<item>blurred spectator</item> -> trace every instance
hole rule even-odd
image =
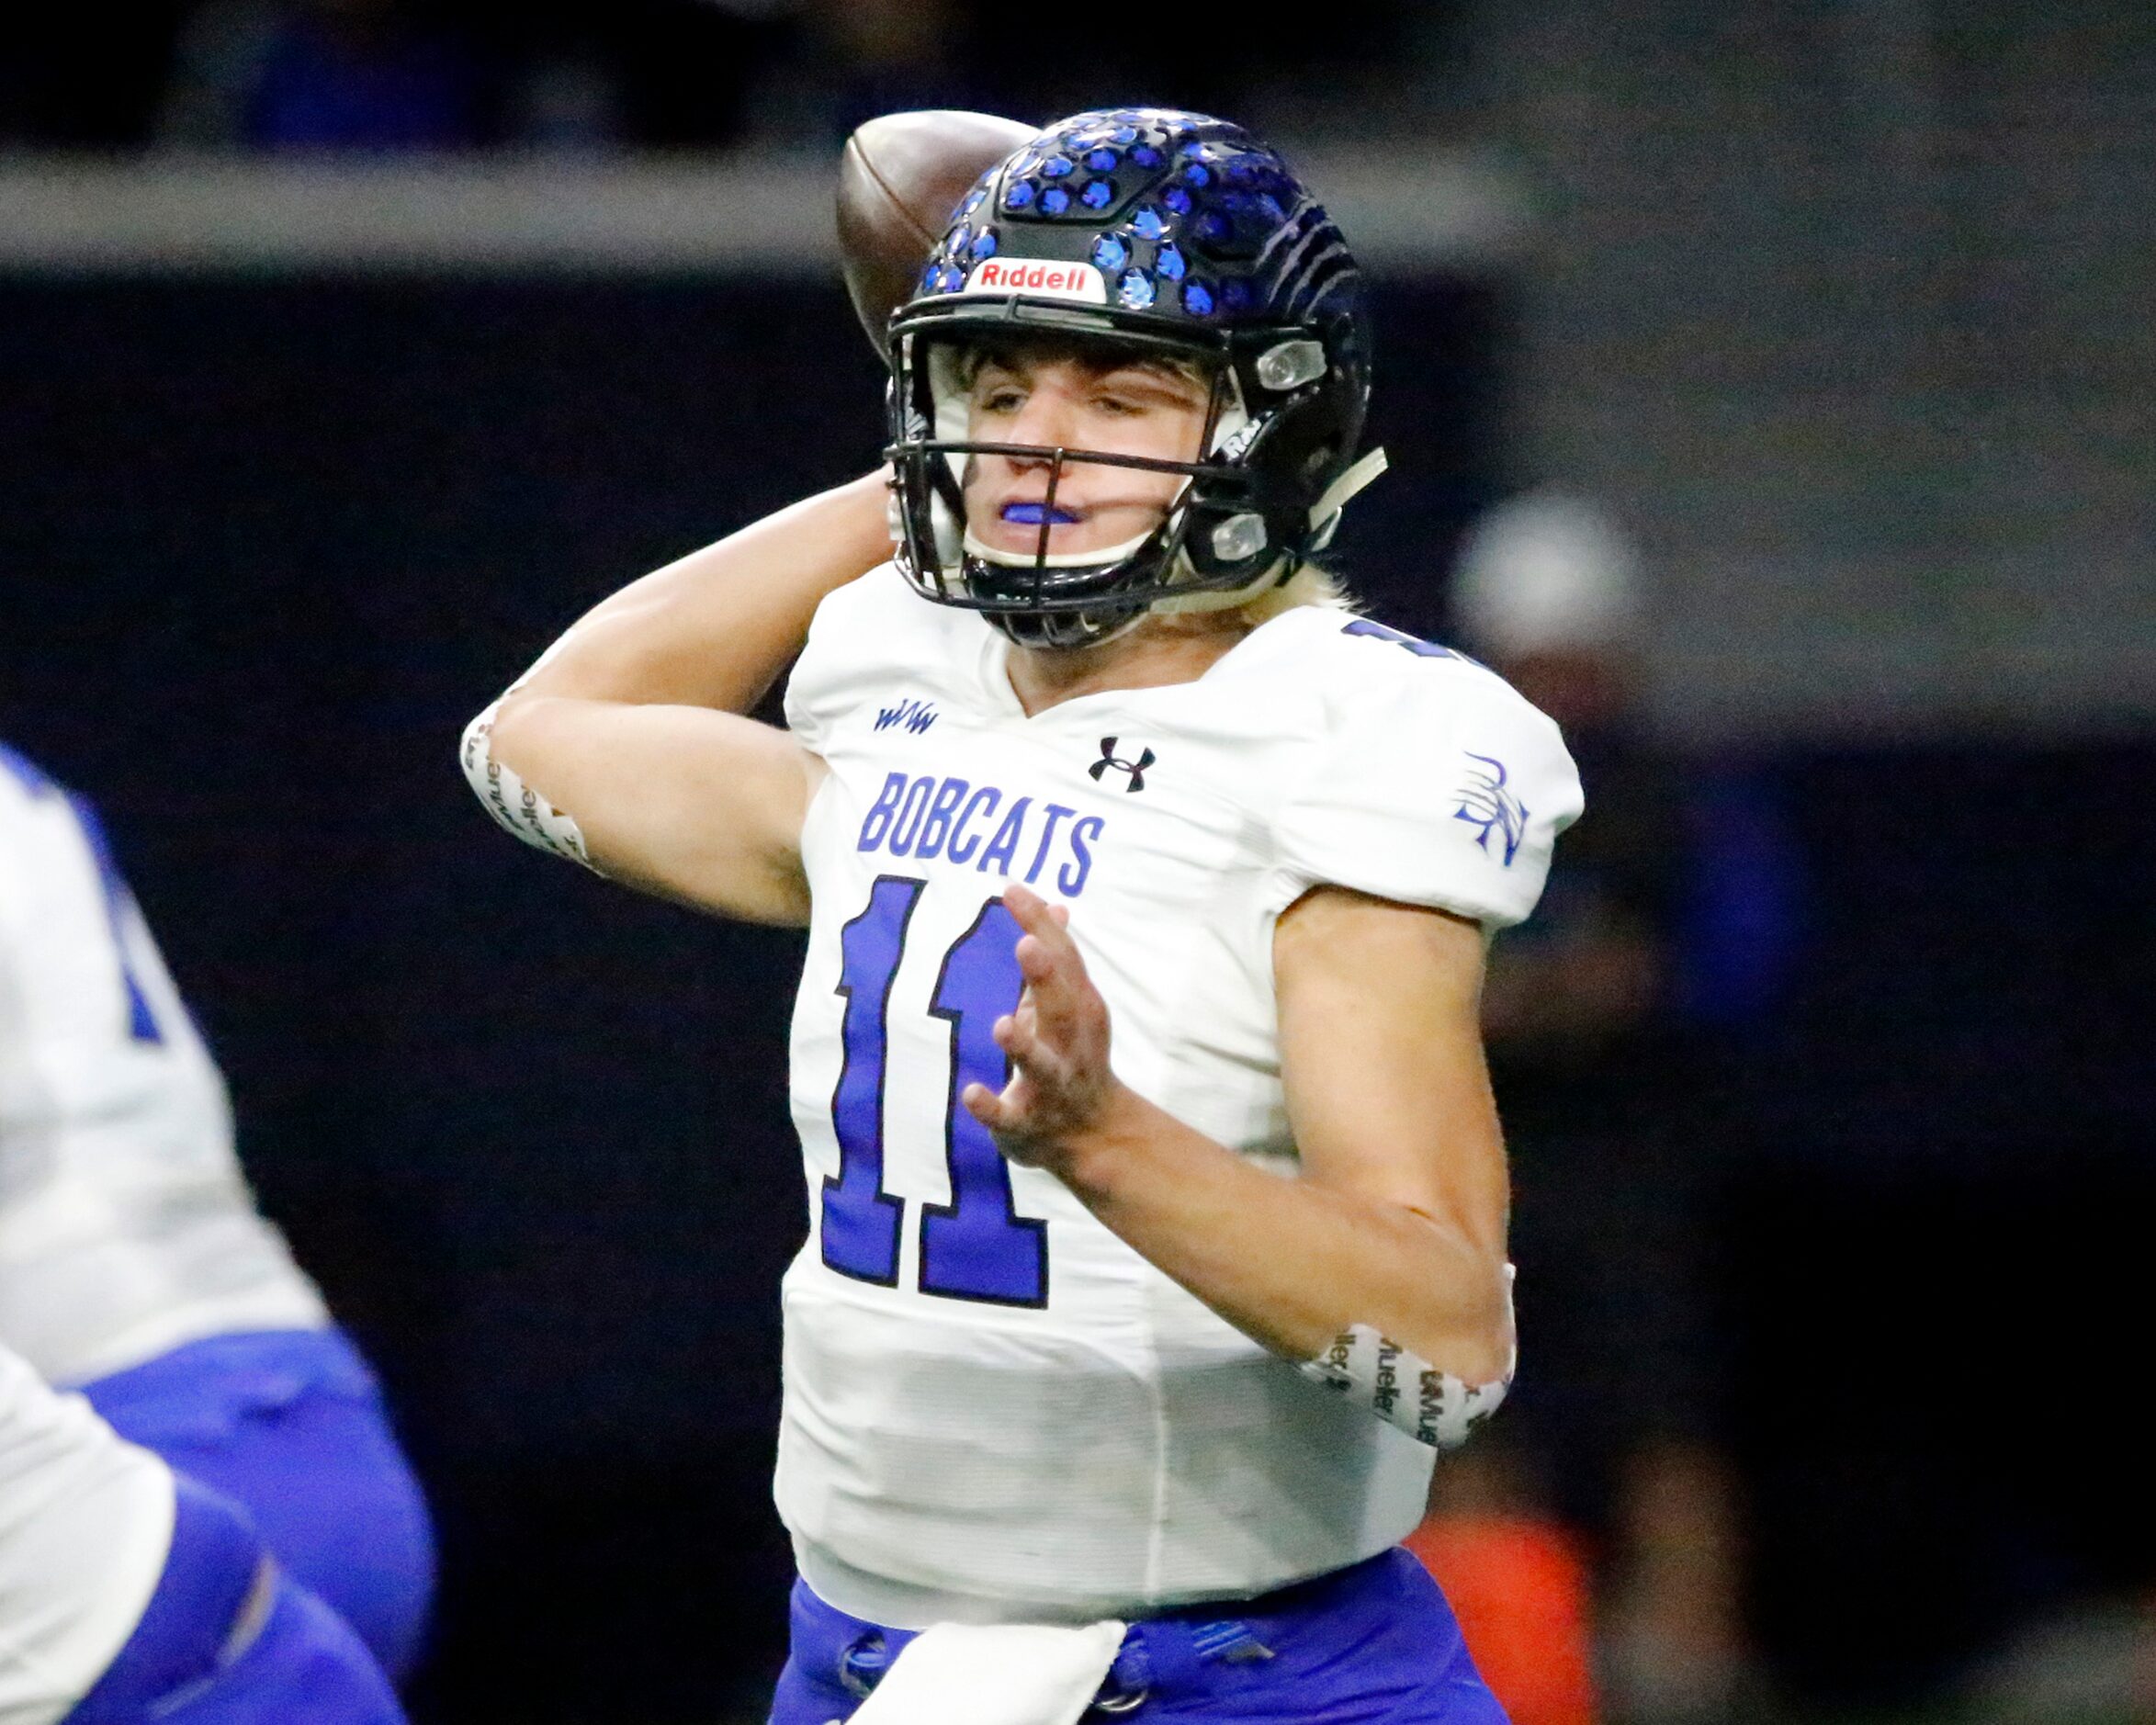
[[[191,147],[435,152],[493,146],[660,149],[831,146],[870,115],[915,107],[973,107],[1036,121],[1104,103],[1137,100],[1188,105],[1293,134],[1420,130],[1446,85],[1436,71],[1457,61],[1460,7],[1345,0],[1290,54],[1261,31],[1227,31],[1202,55],[1162,58],[1144,33],[1106,31],[1074,51],[1044,51],[1037,21],[986,0],[149,0],[109,16],[36,10],[0,53],[0,143],[125,149],[157,141]]]
[[[795,0],[643,0],[602,9],[569,0],[519,6],[491,0],[207,0],[182,35],[158,132],[164,142],[192,147],[446,152],[496,145],[552,149],[713,148],[738,141],[774,63],[804,52]]]
[[[168,143],[375,152],[455,150],[481,142],[481,75],[468,45],[450,30],[401,0],[212,0],[191,18],[180,39],[160,131]]]
[[[1510,1407],[1484,1438],[1439,1468],[1424,1551],[1444,1580],[1449,1554],[1489,1551],[1494,1537],[1539,1552],[1537,1573],[1556,1577],[1571,1539],[1584,1535],[1598,1573],[1603,1670],[1614,1712],[1633,1719],[1714,1718],[1726,1708],[1742,1663],[1733,1492],[1708,1408],[1700,1139],[1690,1127],[1687,1049],[1673,1005],[1688,852],[1680,776],[1643,727],[1633,649],[1640,619],[1634,557],[1621,534],[1593,503],[1552,492],[1528,492],[1488,511],[1464,541],[1453,598],[1462,638],[1562,726],[1586,787],[1587,814],[1565,840],[1536,920],[1494,945],[1484,997],[1485,1032],[1513,1167],[1523,1370]],[[1548,1585],[1506,1589],[1463,1575],[1493,1646],[1519,1635],[1518,1618],[1548,1618]],[[1587,1717],[1576,1696],[1520,1699],[1515,1712],[1553,1721]]]

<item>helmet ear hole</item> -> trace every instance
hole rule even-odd
[[[1215,558],[1224,563],[1242,563],[1269,547],[1270,536],[1262,514],[1247,511],[1230,516],[1213,528],[1210,536],[1211,548]]]
[[[1269,390],[1283,393],[1321,378],[1328,367],[1323,344],[1315,340],[1304,338],[1284,342],[1265,351],[1257,361],[1256,369],[1259,381]]]

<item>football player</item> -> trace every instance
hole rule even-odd
[[[415,1658],[433,1585],[433,1539],[420,1489],[394,1438],[376,1381],[274,1227],[257,1212],[235,1156],[228,1094],[117,868],[94,808],[17,753],[0,746],[0,1337],[51,1383],[80,1390],[120,1434],[243,1505],[283,1563],[347,1618],[393,1675]]]
[[[0,1347],[0,1718],[17,1725],[401,1725],[403,1715],[378,1665],[342,1618],[277,1568],[243,1510],[120,1438],[77,1395],[55,1393],[17,1354]]]
[[[808,927],[791,1044],[792,1105],[807,1157],[810,1235],[784,1283],[785,1386],[776,1494],[802,1573],[773,1719],[1073,1720],[1088,1705],[1186,1719],[1487,1721],[1499,1717],[1435,1587],[1395,1544],[1418,1520],[1433,1461],[1500,1399],[1514,1359],[1503,1155],[1476,1027],[1487,940],[1528,913],[1580,792],[1556,727],[1478,664],[1354,614],[1313,562],[1382,457],[1358,455],[1370,372],[1360,276],[1341,234],[1274,152],[1237,127],[1185,111],[1118,108],[1060,121],[983,176],[890,323],[891,469],[809,499],[638,581],[583,618],[465,735],[464,768],[496,819],[532,843],[623,882],[731,917]],[[744,716],[796,651],[781,731]]]

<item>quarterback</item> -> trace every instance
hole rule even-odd
[[[1485,942],[1529,912],[1580,791],[1556,727],[1481,666],[1355,614],[1313,562],[1382,457],[1358,454],[1369,383],[1366,313],[1345,240],[1274,152],[1233,125],[1177,110],[1131,108],[1060,121],[988,172],[962,203],[889,331],[891,468],[807,500],[638,581],[588,614],[465,734],[463,766],[495,818],[525,840],[621,882],[726,915],[808,928],[791,1041],[791,1097],[807,1163],[809,1236],[784,1284],[785,1388],[776,1492],[802,1574],[773,1719],[1069,1724],[1091,1708],[1182,1720],[1496,1720],[1440,1595],[1395,1542],[1418,1521],[1436,1450],[1458,1441],[1501,1397],[1514,1361],[1504,1157],[1476,1029]],[[794,657],[783,731],[744,716]]]

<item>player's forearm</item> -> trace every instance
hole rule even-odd
[[[1257,1167],[1121,1086],[1100,1126],[1055,1162],[1058,1174],[1105,1225],[1237,1327],[1283,1358],[1300,1362],[1316,1356],[1350,1326],[1369,1325],[1469,1384],[1490,1382],[1507,1372],[1513,1342],[1502,1246],[1475,1238],[1472,1230],[1406,1208]]]
[[[886,560],[890,555],[885,478],[880,471],[800,502],[637,581],[587,613],[519,685],[515,696],[555,696],[636,705],[678,705],[743,713],[754,706],[801,647],[818,605],[828,593]]]

